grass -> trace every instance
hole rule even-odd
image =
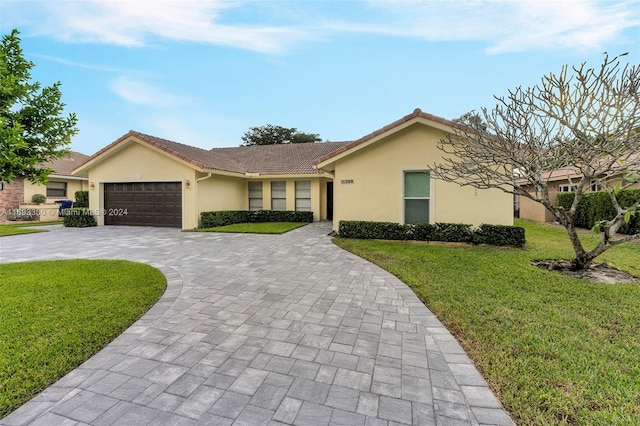
[[[33,233],[48,232],[47,230],[37,229],[31,228],[41,226],[62,224],[62,221],[52,221],[50,222],[31,222],[15,224],[6,224],[0,225],[0,237]]]
[[[587,282],[531,266],[531,260],[545,258],[571,258],[573,252],[564,228],[518,221],[526,229],[527,245],[525,249],[472,246],[419,245],[411,243],[334,239],[336,244],[383,267],[408,284],[421,299],[460,341],[512,416],[520,424],[638,424],[640,418],[640,284],[627,283],[615,285]],[[610,250],[597,259],[636,275],[640,275],[640,243],[627,243]],[[598,236],[585,232],[581,236],[587,246],[595,246]]]
[[[166,286],[166,279],[160,271],[150,266],[126,261],[106,260],[66,260],[0,264],[0,419],[27,401],[37,393],[82,363],[105,346],[145,313],[160,297]]]
[[[192,230],[194,232],[214,232],[237,233],[273,234],[282,234],[306,225],[309,223],[291,222],[269,222],[267,223],[242,223],[210,228],[200,228]]]

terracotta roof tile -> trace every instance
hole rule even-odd
[[[133,131],[129,131],[129,135],[134,136],[143,141],[174,156],[179,158],[200,168],[206,168],[241,173],[243,172],[241,165],[232,159],[222,154],[215,156],[211,156],[211,151],[204,149],[156,137]]]
[[[322,173],[316,169],[315,165],[384,133],[406,122],[419,117],[443,124],[450,127],[461,127],[458,123],[423,112],[419,109],[415,109],[412,113],[355,141],[272,145],[225,148],[216,148],[209,150],[191,146],[145,134],[131,130],[120,138],[96,153],[90,159],[96,158],[114,146],[130,137],[134,137],[188,163],[200,169],[217,170],[238,173],[253,173],[263,175],[302,174],[317,174]]]
[[[70,151],[68,156],[45,163],[42,164],[42,168],[45,168],[53,170],[53,174],[63,176],[72,176],[72,171],[87,160],[89,156],[74,151]]]
[[[313,167],[317,159],[346,145],[349,142],[326,142],[322,143],[311,143],[268,145],[228,148],[217,148],[210,150],[213,155],[222,154],[232,158],[241,164],[247,173],[268,174],[316,174],[321,173]]]
[[[193,165],[199,169],[209,169],[243,174],[247,173],[266,174],[316,174],[321,173],[313,167],[317,159],[326,154],[347,144],[347,142],[332,142],[257,146],[226,148],[216,148],[208,150],[149,135],[132,130],[93,155],[89,159],[96,158],[118,144],[130,137],[134,137],[139,140]]]

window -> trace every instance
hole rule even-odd
[[[565,185],[559,185],[559,187],[558,191],[561,192],[575,192],[577,188],[577,186],[575,185],[563,184]]]
[[[430,183],[430,176],[428,172],[424,171],[413,171],[404,173],[404,198],[405,224],[429,223]]]
[[[296,211],[311,211],[311,181],[296,181],[295,184],[296,197],[295,200],[295,207]]]
[[[248,182],[249,202],[249,210],[254,211],[263,210],[263,202],[262,189],[263,185],[262,182]]]
[[[272,181],[271,184],[271,210],[278,211],[282,211],[286,210],[286,181]]]
[[[46,196],[48,197],[67,198],[67,182],[55,182],[51,181],[47,183],[46,192]]]
[[[600,184],[595,180],[592,180],[590,184],[590,191],[595,192],[599,191],[602,189]]]

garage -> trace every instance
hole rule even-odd
[[[159,227],[182,227],[182,187],[181,182],[130,182],[126,183],[104,183],[104,225],[154,226]]]

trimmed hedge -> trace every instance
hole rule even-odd
[[[349,221],[340,221],[338,233],[340,237],[346,238],[367,239],[407,240],[412,238],[412,229],[410,225],[404,225],[396,223],[386,222]]]
[[[97,226],[97,222],[93,213],[90,209],[86,208],[72,208],[68,209],[62,209],[63,223],[64,227],[78,227],[80,228]]]
[[[458,242],[478,244],[485,244],[503,246],[507,245],[521,247],[525,245],[525,234],[524,229],[520,227],[482,224],[477,230],[473,230],[471,225],[446,223],[405,225],[391,222],[347,221],[340,221],[338,235],[344,238],[371,239],[435,241],[448,242]]]
[[[76,191],[75,194],[75,202],[74,206],[80,208],[88,208],[89,206],[89,192],[87,191]]]
[[[582,228],[591,229],[598,222],[602,220],[609,220],[615,216],[616,212],[606,191],[584,193],[579,204],[574,219],[575,226]],[[631,206],[640,200],[640,189],[627,189],[619,192],[616,196],[620,205],[624,208]],[[630,222],[621,226],[618,232],[624,234],[635,234],[640,232],[640,213],[632,216]],[[574,200],[575,194],[571,192],[567,193],[559,193],[556,198],[557,204],[569,210]]]
[[[200,228],[208,228],[231,225],[238,223],[254,223],[277,222],[290,222],[309,223],[313,222],[313,212],[293,211],[273,211],[269,210],[251,211],[237,211],[223,211],[201,212]]]
[[[424,234],[419,236],[426,236],[431,237],[428,239],[420,238],[420,240],[431,241],[454,242],[460,242],[469,243],[473,242],[473,232],[470,225],[465,224],[445,223],[437,223],[433,225],[427,224],[419,224],[414,226]],[[426,228],[423,232],[422,228]]]
[[[510,246],[523,247],[525,243],[525,231],[523,227],[497,225],[482,224],[479,228],[474,231],[473,240],[473,244],[483,244],[499,246]]]

